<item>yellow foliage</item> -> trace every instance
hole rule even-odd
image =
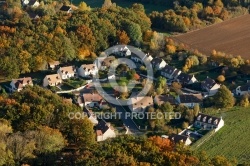
[[[78,57],[81,61],[82,60],[87,57],[91,55],[91,53],[89,49],[85,48],[80,48],[78,52]]]

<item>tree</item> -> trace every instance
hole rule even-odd
[[[0,141],[0,155],[1,153],[0,158],[0,165],[15,165],[13,154],[8,148],[6,144],[4,142]]]
[[[35,143],[35,141],[31,140],[28,138],[26,138],[25,134],[24,134],[20,132],[16,132],[18,133],[11,134],[8,138],[6,143],[8,148],[13,154],[14,159],[16,163],[20,163],[20,162],[25,160],[26,159],[30,159],[35,158],[34,152],[36,148]]]
[[[93,128],[93,125],[86,117],[82,119],[75,119],[71,120],[71,129],[72,133],[70,133],[70,137],[74,138],[76,144],[83,148],[88,147],[94,144],[95,142],[95,136]]]
[[[233,96],[231,91],[224,85],[222,85],[214,97],[214,102],[217,107],[222,108],[230,108],[234,106],[235,102],[235,100]]]
[[[112,6],[113,5],[111,1],[112,0],[105,0],[102,6],[102,8],[108,8]]]
[[[173,45],[168,45],[170,44],[166,45],[166,52],[170,54],[174,54],[176,51],[176,47]]]
[[[128,24],[126,29],[127,29],[126,31],[129,37],[133,43],[140,42],[141,42],[142,38],[142,34],[140,26],[138,24],[131,22],[129,23]]]
[[[194,109],[193,107],[194,111],[194,115],[195,117],[199,114],[200,110],[200,108],[199,104],[195,104]]]
[[[127,45],[130,41],[130,39],[125,31],[118,31],[117,34],[118,40],[120,44],[122,44]]]
[[[165,78],[161,76],[157,78],[156,84],[156,88],[160,88],[164,89],[166,87],[167,83],[167,82],[166,78]]]
[[[183,122],[182,124],[182,128],[185,129],[187,129],[189,125],[189,123],[187,122]]]
[[[40,126],[36,132],[35,130],[34,137],[36,144],[36,151],[39,151],[37,152],[46,154],[50,153],[53,153],[58,151],[62,149],[65,145],[66,141],[61,133],[58,129],[53,129],[46,126]]]
[[[220,74],[217,78],[218,81],[220,82],[224,82],[225,80],[225,76],[221,75]]]
[[[240,104],[240,106],[244,107],[248,107],[249,105],[249,95],[248,94],[244,94],[241,99]]]
[[[90,7],[88,6],[87,5],[85,2],[80,2],[79,6],[78,7],[79,10],[83,11],[88,10],[86,11],[90,11]]]

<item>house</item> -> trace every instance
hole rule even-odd
[[[75,76],[75,70],[73,66],[69,66],[65,67],[60,67],[57,71],[57,72],[63,80],[66,79],[71,78]]]
[[[165,67],[167,64],[162,58],[154,58],[151,62],[153,69],[159,70]]]
[[[52,62],[48,62],[48,68],[52,69],[53,71],[58,65],[59,67],[60,63],[59,61],[50,61]]]
[[[221,116],[220,118],[204,114],[200,113],[199,113],[194,123],[194,126],[197,127],[202,128],[206,130],[210,130],[215,129],[215,133],[216,132],[221,128],[224,126],[224,121]]]
[[[68,13],[71,13],[72,12],[72,8],[69,6],[63,5],[60,9],[60,11]]]
[[[169,79],[173,79],[172,75],[176,69],[174,67],[167,65],[166,64],[164,68],[162,68],[161,73],[162,76],[168,78]]]
[[[143,65],[143,58],[145,57],[141,58],[137,55],[133,53],[132,52],[131,59],[132,60],[137,63],[142,63]]]
[[[121,48],[117,53],[116,51],[116,55],[122,56],[123,57],[130,56],[131,55],[131,51],[129,50],[127,46],[123,47],[125,48]]]
[[[153,98],[148,96],[145,96],[141,97],[138,96],[130,98],[130,100],[128,102],[129,107],[131,111],[138,112],[142,112],[146,110],[146,108],[151,107],[153,107]]]
[[[113,128],[110,124],[105,122],[104,120],[100,119],[99,121],[98,119],[98,123],[95,127],[96,134],[97,140],[97,142],[103,141],[109,138],[113,138],[117,136],[116,135],[115,132]]]
[[[175,134],[171,134],[168,138],[169,139],[175,143],[175,144],[180,143],[184,143],[186,145],[190,145],[192,142],[189,137],[182,135]]]
[[[193,108],[196,104],[201,105],[203,100],[201,99],[203,99],[202,94],[181,94],[183,95],[178,95],[177,100],[179,104],[182,104],[189,108]]]
[[[236,93],[235,91],[236,95],[241,95],[248,94],[250,91],[250,83],[248,83],[242,86],[238,86],[236,89]]]
[[[53,74],[49,75],[46,75],[44,79],[43,80],[43,85],[44,87],[51,86],[56,86],[61,84],[62,82],[61,76],[58,74]]]
[[[171,76],[173,80],[176,80],[177,78],[181,73],[181,71],[177,69],[175,70],[174,71]]]
[[[85,116],[91,121],[93,125],[97,125],[98,123],[97,117],[95,115],[92,110],[85,108],[83,110]]]
[[[168,102],[172,105],[173,105],[177,104],[177,102],[174,96],[173,96],[169,94],[165,95],[156,95],[154,99],[154,103],[159,106],[163,104]]]
[[[78,96],[76,100],[77,105],[81,107],[85,106],[84,105],[83,97],[82,96]]]
[[[84,77],[95,76],[98,72],[98,70],[95,64],[83,64],[78,70],[78,75],[82,77]]]
[[[207,91],[209,94],[209,96],[212,96],[216,94],[220,87],[220,84],[218,84],[215,82],[216,81],[210,78],[206,78],[202,83],[201,81],[201,87],[202,89]]]
[[[114,56],[109,56],[107,57],[101,57],[97,58],[96,62],[95,60],[95,65],[96,65],[98,69],[104,70],[110,67],[111,65],[116,59]]]
[[[39,1],[35,0],[22,0],[23,7],[24,6],[37,7],[40,5]]]
[[[39,15],[33,12],[29,12],[28,14],[29,16],[32,20],[39,19],[41,17]]]
[[[153,58],[149,53],[145,55],[144,59],[147,61],[151,62],[153,59]]]
[[[189,75],[185,73],[181,73],[177,78],[176,80],[183,85],[190,84],[192,84],[198,81],[197,80],[194,76],[195,75]]]
[[[103,98],[102,96],[97,93],[84,93],[83,96],[84,105],[87,107],[94,107],[96,106],[100,108],[105,108],[108,104]]]
[[[24,87],[30,85],[28,86],[33,86],[33,83],[31,77],[23,77],[25,78],[13,79],[12,80],[10,84],[11,88],[11,91],[14,91],[12,92],[16,91],[20,92]]]

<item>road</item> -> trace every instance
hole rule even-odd
[[[133,134],[133,133],[137,133],[140,132],[138,128],[131,118],[131,117],[128,116],[129,112],[127,112],[123,106],[120,105],[118,101],[113,98],[113,90],[111,91],[105,91],[109,96],[102,94],[101,95],[109,102],[112,107],[116,108],[116,112],[120,114],[121,119],[126,127],[128,127],[130,132]],[[88,93],[94,90],[94,85],[93,83],[89,83],[87,88],[85,88],[80,92],[83,93]],[[117,104],[112,104],[112,103],[116,103]],[[112,97],[110,97],[111,95]]]

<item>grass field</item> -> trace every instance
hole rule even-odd
[[[236,107],[229,111],[221,114],[217,114],[216,116],[218,117],[222,116],[225,122],[225,126],[212,136],[212,138],[196,149],[199,151],[205,150],[208,154],[209,156],[222,155],[223,155],[228,158],[233,158],[235,157],[240,163],[250,161],[250,142],[249,144],[250,138],[250,129],[249,131],[250,123],[250,108],[246,108]]]
[[[149,13],[153,11],[159,11],[159,12],[169,9],[165,6],[159,5],[148,4],[144,4],[144,6],[147,14],[148,13]],[[84,0],[85,3],[92,8],[99,7],[101,7],[104,1],[105,0]],[[125,7],[131,7],[134,2],[132,2],[121,0],[112,0],[112,2],[117,4],[118,6]],[[83,0],[72,0],[72,3],[76,5],[77,5]]]
[[[250,57],[250,46],[249,48],[250,40],[250,15],[248,14],[243,16],[220,23],[204,28],[205,29],[198,30],[184,34],[173,37],[175,41],[183,43],[189,46],[190,48],[197,49],[201,52],[207,55],[209,55],[214,48],[217,51],[226,52],[224,53],[235,55],[240,55],[248,60]]]

